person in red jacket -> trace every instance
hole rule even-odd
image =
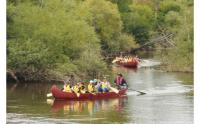
[[[117,76],[115,80],[114,79],[114,83],[116,83],[116,85],[118,88],[119,89],[120,89],[125,86],[128,87],[128,85],[126,81],[121,73],[117,74]]]

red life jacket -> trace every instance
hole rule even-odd
[[[117,77],[116,79],[116,83],[117,85],[121,85],[122,83],[123,77]]]

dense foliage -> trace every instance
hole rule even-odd
[[[167,68],[164,68],[170,71],[177,71],[192,72],[193,70],[193,1],[191,0],[175,0],[177,1],[169,0],[163,0],[159,2],[157,2],[157,7],[159,4],[159,8],[158,11],[156,11],[158,15],[157,22],[158,27],[157,32],[159,32],[161,28],[166,30],[164,32],[169,34],[169,33],[173,34],[173,38],[168,39],[175,45],[165,52],[163,53],[165,54],[161,54],[163,62],[163,63],[167,65]],[[162,53],[162,49],[159,53],[161,52]]]
[[[183,1],[178,1],[177,4],[173,4],[173,6],[175,5],[177,6],[172,8],[175,10],[169,10],[167,14],[165,16],[165,23],[166,29],[174,34],[174,38],[173,39],[175,44],[175,48],[172,49],[167,51],[167,54],[163,57],[163,61],[168,65],[168,68],[166,68],[170,71],[178,71],[193,72],[193,2],[190,0],[181,0]],[[172,4],[173,3],[169,4],[172,5]]]
[[[31,0],[27,1],[19,0],[14,1],[10,0],[7,6],[7,57],[8,69],[13,71],[20,77],[24,78],[27,80],[38,80],[52,78],[63,78],[63,76],[72,74],[81,77],[92,76],[95,74],[106,74],[108,70],[106,64],[103,60],[102,53],[105,53],[115,51],[128,50],[135,47],[136,45],[133,37],[122,32],[122,23],[118,9],[116,5],[108,1],[104,1],[88,0],[84,1],[78,0],[73,1],[69,0]]]
[[[123,2],[120,0],[108,0],[114,3],[118,4],[119,10],[120,11],[124,27],[124,31],[134,36],[137,42],[141,45],[150,42],[153,37],[163,36],[163,34],[172,34],[173,37],[171,37],[168,39],[173,46],[168,49],[158,51],[163,63],[167,65],[167,70],[172,71],[193,71],[193,0],[123,0]],[[154,45],[155,48],[161,46]],[[162,48],[166,48],[165,46]]]
[[[151,0],[153,1],[145,0],[72,0],[8,0],[7,5],[7,68],[13,72],[19,77],[25,78],[27,80],[38,80],[52,78],[61,78],[72,74],[82,78],[96,74],[97,75],[105,74],[108,72],[107,65],[104,61],[103,58],[108,54],[124,51],[129,51],[142,45],[149,42],[153,36],[161,35],[161,29],[165,29],[165,32],[173,34],[172,40],[174,41],[175,47],[167,52],[164,56],[163,60],[171,67],[171,70],[192,70],[193,66],[193,0]]]

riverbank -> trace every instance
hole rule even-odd
[[[98,75],[94,74],[93,76],[87,76],[85,77],[77,75],[67,75],[59,77],[55,77],[51,76],[44,78],[41,75],[41,78],[37,78],[35,79],[27,77],[22,77],[22,74],[19,75],[19,74],[16,75],[15,73],[9,70],[7,72],[7,82],[40,82],[63,82],[69,80],[74,80],[74,82],[78,82],[80,80],[84,81],[88,81],[88,80],[96,78],[100,79],[105,76],[109,79],[107,80],[112,80],[114,78],[114,74],[111,72],[112,68],[111,70],[112,67],[110,63],[106,63],[109,65],[108,67],[110,71],[109,73],[108,72],[103,75],[104,74],[100,74]],[[176,65],[174,65],[163,63],[161,61],[161,65],[156,65],[150,68],[153,68],[157,70],[161,70],[165,72],[170,72],[187,73],[193,73],[193,69],[192,69],[188,67],[184,67]],[[152,56],[150,53],[148,56],[150,55],[152,58]],[[40,76],[39,74],[38,77]],[[152,60],[151,58],[150,60]],[[149,64],[148,62],[147,64]],[[25,74],[24,76],[26,76]]]
[[[180,56],[178,52],[177,54],[175,51],[170,51],[166,50],[168,51],[154,51],[152,54],[154,55],[153,58],[160,61],[161,62],[161,66],[160,64],[159,69],[160,69],[167,72],[178,72],[193,73],[193,53],[187,53],[186,56]],[[192,55],[187,55],[190,54]],[[173,52],[173,54],[171,53]]]
[[[193,69],[192,69],[188,67],[184,67],[173,65],[169,65],[171,64],[167,65],[162,64],[157,67],[155,67],[156,69],[161,70],[167,72],[174,72],[187,73],[193,73]]]
[[[7,78],[7,82],[18,82],[22,83],[31,82],[48,82],[46,83],[55,82],[63,82],[61,83],[68,81],[73,82],[77,82],[81,81],[86,82],[92,79],[103,79],[103,77],[106,77],[109,81],[114,79],[114,76],[112,72],[111,66],[107,66],[107,70],[103,72],[93,72],[89,74],[88,73],[80,72],[76,74],[74,73],[72,74],[68,73],[70,74],[57,75],[56,73],[48,75],[49,74],[45,74],[35,73],[34,77],[33,75],[27,75],[23,73],[16,72],[9,69],[8,68],[6,74]],[[35,77],[37,78],[34,78]]]

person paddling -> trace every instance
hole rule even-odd
[[[71,93],[72,92],[70,83],[66,83],[64,87],[64,91],[66,92],[70,92]]]
[[[121,73],[118,73],[116,79],[115,78],[114,83],[116,83],[116,85],[118,88],[119,89],[120,89],[125,86],[128,87],[128,85],[126,81]]]
[[[78,98],[80,96],[80,92],[79,83],[77,83],[77,84],[73,86],[73,90],[74,92],[77,96]]]
[[[88,92],[92,93],[96,92],[95,91],[94,87],[93,82],[94,84],[93,80],[90,80],[89,84],[88,85]]]
[[[79,85],[80,92],[83,94],[84,93],[86,93],[86,89],[83,82],[80,82]]]

